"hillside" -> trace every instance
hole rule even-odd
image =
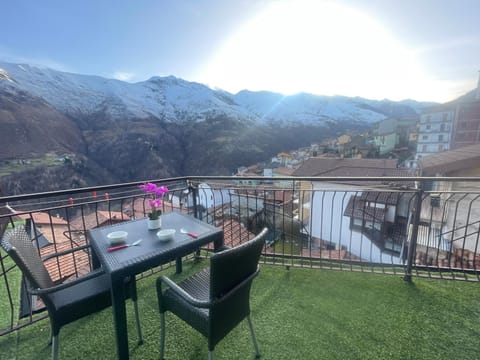
[[[11,186],[12,181],[23,183],[23,178],[35,171],[37,176],[57,171],[66,173],[77,181],[49,182],[37,181],[46,188],[35,187],[35,192],[78,186],[96,185],[111,182],[123,182],[172,176],[199,175],[230,175],[237,167],[265,160],[279,152],[293,149],[336,136],[346,129],[368,129],[372,122],[391,116],[415,114],[416,109],[410,104],[341,97],[329,97],[306,94],[286,96],[269,92],[255,92],[243,91],[235,95],[173,77],[153,77],[146,81],[136,83],[63,72],[29,65],[0,62],[0,138],[2,145],[0,152],[0,186],[16,193],[19,187]],[[50,159],[66,155],[70,160],[67,164]],[[21,187],[23,192],[31,190],[26,183]],[[44,161],[46,154],[50,161]],[[69,171],[62,169],[68,165]],[[14,166],[20,160],[26,160]]]

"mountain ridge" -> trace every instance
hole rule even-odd
[[[16,64],[0,62],[0,67],[20,88],[46,100],[59,110],[68,114],[75,115],[79,113],[90,114],[105,106],[108,113],[114,117],[132,116],[145,118],[151,116],[162,118],[167,121],[178,121],[182,113],[195,114],[196,121],[205,119],[205,115],[220,114],[238,118],[246,118],[256,121],[271,121],[313,123],[318,123],[328,120],[338,121],[349,120],[365,121],[369,123],[378,121],[390,116],[416,114],[423,103],[417,102],[415,107],[410,99],[408,104],[386,100],[381,101],[365,99],[359,97],[351,98],[343,96],[326,96],[303,93],[287,95],[267,91],[257,92],[244,90],[232,95],[225,91],[214,90],[200,83],[190,82],[174,76],[161,77],[153,76],[145,81],[130,83],[119,80],[105,78],[94,75],[85,75],[62,72],[46,68],[41,68],[26,64]],[[392,109],[387,115],[382,108],[386,103]],[[400,112],[396,111],[395,107],[402,108]]]
[[[372,122],[399,113],[417,114],[414,108],[388,101],[364,100],[360,98],[330,97],[302,93],[290,96],[269,92],[240,92],[234,95],[224,91],[211,89],[201,83],[192,83],[176,77],[152,77],[146,81],[131,83],[96,76],[59,72],[48,68],[0,62],[0,135],[3,146],[0,150],[0,187],[6,194],[58,190],[68,187],[90,186],[177,176],[231,175],[238,167],[264,161],[281,151],[288,151],[337,136],[348,131],[364,131],[370,128]]]

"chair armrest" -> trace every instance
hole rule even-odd
[[[208,308],[213,304],[209,301],[202,301],[197,299],[193,297],[187,292],[166,276],[160,276],[157,280],[157,285],[159,289],[159,294],[161,294],[161,282],[163,282],[169,286],[171,290],[181,297],[186,301],[192,305],[196,307],[203,308]]]
[[[49,254],[43,257],[42,258],[43,261],[45,261],[55,257],[58,257],[70,254],[70,253],[74,253],[74,252],[83,250],[92,247],[89,245],[83,245],[78,247],[77,247],[61,251]]]
[[[226,250],[231,249],[231,247],[226,245],[222,245],[222,246],[215,250],[214,252],[216,253],[221,252]]]
[[[64,289],[65,289],[74,285],[91,279],[99,276],[103,274],[105,272],[102,270],[95,270],[72,281],[65,283],[64,283],[47,288],[39,289],[40,288],[34,289],[29,289],[29,293],[33,295],[42,295],[47,294],[58,291]]]

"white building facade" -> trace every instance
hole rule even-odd
[[[420,120],[418,132],[416,160],[435,153],[450,150],[456,106],[443,106],[430,109],[420,116]]]

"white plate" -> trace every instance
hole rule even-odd
[[[127,239],[128,233],[125,231],[115,231],[107,234],[107,238],[110,240],[110,244],[112,245],[116,245],[125,243]]]
[[[165,229],[158,231],[156,234],[157,238],[162,242],[166,242],[174,239],[176,231],[175,229]]]

